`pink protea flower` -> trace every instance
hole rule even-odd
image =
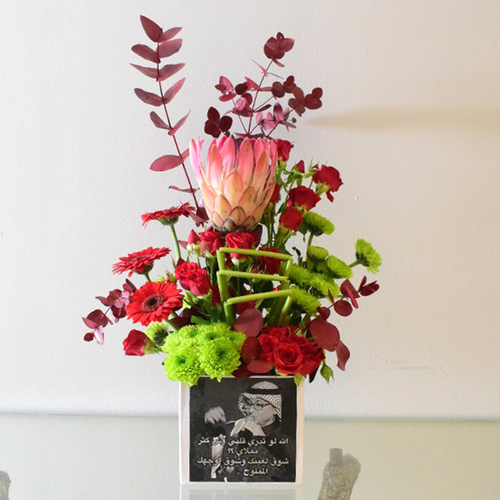
[[[273,193],[275,185],[275,172],[277,161],[277,148],[275,142],[271,140],[247,138],[243,139],[234,139],[230,137],[223,137],[218,143],[214,140],[210,145],[205,166],[201,163],[202,140],[190,141],[190,156],[192,165],[203,195],[206,210],[209,217],[218,230],[226,232],[251,232],[261,220],[264,211]]]

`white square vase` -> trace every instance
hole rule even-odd
[[[190,388],[187,384],[181,384],[180,395],[180,484],[230,484],[292,485],[301,483],[303,475],[303,437],[304,423],[303,400],[303,384],[297,388],[293,377],[261,376],[246,378],[224,377],[221,382],[202,376],[197,385]]]

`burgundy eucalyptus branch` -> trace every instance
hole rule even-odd
[[[173,99],[183,86],[185,78],[181,79],[165,92],[163,90],[162,82],[174,75],[184,67],[185,63],[169,64],[160,67],[161,60],[171,56],[178,52],[182,45],[182,39],[174,38],[182,28],[172,28],[166,31],[150,19],[141,15],[141,22],[146,34],[156,45],[156,50],[141,44],[132,46],[132,51],[141,57],[156,64],[156,69],[132,64],[132,66],[147,76],[156,80],[159,86],[159,95],[139,89],[135,89],[136,96],[147,104],[157,107],[163,106],[166,122],[154,111],[149,114],[154,125],[158,128],[167,130],[168,135],[172,137],[177,154],[161,156],[152,163],[150,169],[156,171],[168,171],[182,165],[189,186],[186,190],[170,185],[171,189],[189,193],[193,196],[194,203],[198,213],[199,207],[195,194],[197,190],[193,186],[186,167],[185,161],[189,154],[189,148],[182,152],[176,137],[177,131],[183,126],[188,117],[189,113],[184,116],[173,126],[168,111],[167,106]]]

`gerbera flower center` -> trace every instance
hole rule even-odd
[[[166,299],[164,295],[159,294],[155,294],[150,296],[149,296],[143,301],[142,306],[142,310],[146,312],[150,312],[155,310],[159,307],[164,303]]]

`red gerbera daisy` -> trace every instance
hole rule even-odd
[[[154,248],[150,247],[145,250],[129,254],[125,257],[120,257],[120,261],[114,264],[112,268],[113,273],[121,273],[129,271],[129,278],[135,272],[142,274],[147,273],[151,270],[154,261],[163,257],[170,253],[170,249],[166,248]]]
[[[172,207],[168,209],[143,214],[141,217],[144,227],[151,221],[158,221],[165,225],[166,224],[175,223],[179,216],[191,217],[195,216],[195,212],[194,208],[189,203],[185,203],[177,207]]]
[[[171,313],[182,306],[182,300],[183,296],[175,284],[166,282],[147,282],[133,294],[130,303],[127,307],[127,317],[135,323],[139,322],[146,327],[152,322],[161,321],[168,318]]]

